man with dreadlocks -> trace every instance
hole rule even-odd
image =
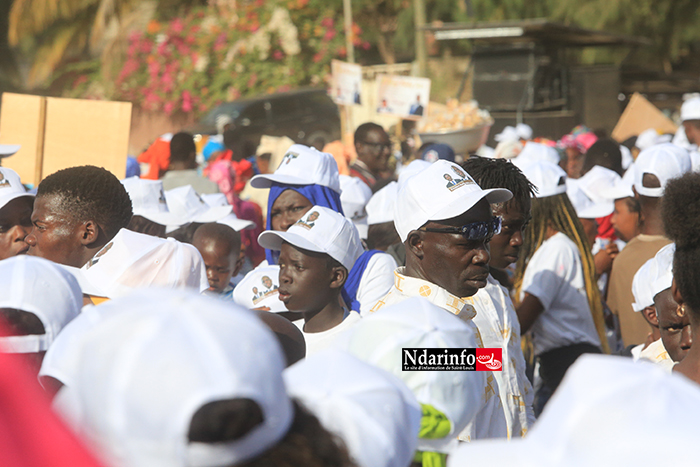
[[[132,216],[132,208],[131,201],[124,187],[114,175],[102,168],[91,166],[81,166],[61,170],[45,178],[39,185],[31,218],[33,226],[25,240],[29,247],[28,254],[45,258],[58,263],[79,268],[85,264],[110,241],[120,230],[128,225]]]
[[[539,375],[542,380],[535,399],[535,412],[539,414],[549,398],[561,381],[567,369],[581,354],[608,352],[603,315],[603,305],[596,282],[594,261],[584,230],[566,193],[566,173],[556,165],[546,162],[535,162],[524,166],[522,170],[537,189],[537,196],[532,201],[532,222],[525,234],[522,253],[517,263],[515,282],[516,295],[520,301],[517,310],[522,332],[530,332],[535,355],[539,363]]]
[[[490,243],[489,275],[485,287],[480,289],[472,298],[464,299],[473,304],[477,312],[473,320],[479,330],[486,348],[502,348],[502,372],[494,372],[507,423],[508,437],[524,436],[535,420],[533,408],[534,392],[526,374],[526,365],[521,345],[520,328],[517,315],[508,291],[495,277],[508,279],[504,269],[516,261],[523,243],[524,230],[530,219],[531,203],[534,187],[516,166],[504,159],[491,159],[472,156],[462,165],[482,189],[506,188],[513,193],[513,198],[505,202],[492,205],[493,214],[501,218],[502,224],[500,233],[494,235]]]

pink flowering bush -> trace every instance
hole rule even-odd
[[[234,18],[226,17],[210,7],[195,8],[188,14],[165,23],[151,21],[146,30],[130,35],[125,59],[114,83],[112,99],[129,101],[146,110],[164,112],[168,114],[179,112],[201,114],[222,102],[262,93],[283,92],[297,87],[321,84],[328,78],[331,59],[345,59],[346,52],[342,24],[342,10],[324,0],[258,0],[240,3]],[[360,50],[367,43],[361,39],[361,30],[354,25],[354,43]],[[73,86],[85,86],[85,77],[78,77]]]

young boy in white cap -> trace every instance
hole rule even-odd
[[[307,344],[307,356],[317,352],[329,346],[341,332],[350,327],[361,318],[357,312],[343,308],[340,301],[341,290],[356,260],[362,253],[361,241],[356,229],[350,221],[331,209],[314,205],[305,215],[285,232],[267,231],[258,236],[260,245],[271,250],[280,251],[279,262],[280,269],[278,295],[289,311],[303,313],[304,319],[296,322],[304,334]]]
[[[418,173],[401,181],[394,210],[394,220],[397,231],[406,248],[406,266],[398,268],[394,274],[394,285],[388,294],[372,308],[371,312],[380,313],[384,306],[399,303],[411,297],[423,297],[444,310],[461,318],[473,329],[477,337],[475,345],[484,346],[472,320],[476,313],[473,306],[465,300],[487,284],[489,255],[488,242],[500,229],[500,219],[493,217],[490,204],[508,201],[513,195],[505,188],[482,190],[469,174],[456,164],[443,160],[438,160]],[[507,437],[507,431],[503,409],[500,402],[498,384],[490,373],[481,392],[481,413],[462,436],[466,440],[493,437]]]
[[[641,217],[643,221],[641,233],[629,242],[616,258],[611,270],[608,289],[607,302],[612,312],[618,316],[623,343],[626,347],[644,342],[648,333],[647,323],[631,309],[633,301],[631,283],[635,273],[647,260],[651,258],[664,246],[671,242],[666,236],[662,222],[660,205],[666,183],[673,178],[678,177],[691,170],[691,161],[688,152],[684,149],[669,143],[655,145],[641,152],[634,164],[634,189],[641,208]]]
[[[505,270],[518,259],[523,242],[523,232],[530,220],[531,198],[534,187],[515,165],[503,159],[491,159],[472,156],[462,165],[482,188],[508,188],[513,194],[513,198],[507,202],[492,205],[493,213],[502,219],[502,230],[495,235],[489,244],[490,254],[489,269],[490,273],[485,287],[467,300],[477,311],[474,321],[487,348],[501,348],[503,359],[502,372],[494,372],[508,425],[508,437],[524,436],[535,421],[533,407],[534,391],[526,375],[526,365],[521,346],[520,324],[507,288],[500,284],[497,278],[503,280],[506,286],[510,286],[508,275]]]
[[[193,245],[202,256],[205,265],[209,287],[208,292],[215,295],[224,300],[231,301],[234,288],[231,282],[231,278],[237,275],[243,265],[244,257],[241,256],[241,235],[228,225],[217,223],[207,223],[200,226],[195,232],[193,239]]]
[[[8,324],[9,336],[0,337],[0,351],[10,353],[20,353],[25,355],[35,375],[38,373],[45,354],[60,331],[79,314],[83,303],[82,293],[77,281],[71,274],[60,266],[47,260],[21,255],[0,262],[0,316],[4,324]]]
[[[28,193],[22,184],[17,173],[8,168],[0,168],[0,260],[8,258],[26,252],[29,247],[24,240],[32,228],[31,217],[34,200],[34,195]]]

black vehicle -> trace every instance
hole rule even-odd
[[[240,130],[245,140],[257,147],[262,135],[277,136],[286,136],[298,143],[319,147],[340,138],[340,120],[338,108],[324,90],[314,89],[303,89],[291,92],[266,95],[254,98],[247,98],[221,104],[215,108],[197,124],[188,130],[194,134],[216,134],[216,120],[219,115],[225,114],[230,116],[233,122],[232,128]]]

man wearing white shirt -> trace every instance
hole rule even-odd
[[[493,236],[490,245],[489,275],[487,285],[467,300],[476,308],[477,313],[474,321],[487,348],[502,348],[503,362],[502,372],[494,372],[508,425],[508,437],[524,436],[535,420],[533,408],[534,390],[525,373],[526,365],[521,346],[520,325],[508,290],[493,277],[499,277],[507,283],[506,267],[517,261],[523,241],[522,233],[529,221],[533,186],[516,166],[502,159],[471,157],[462,165],[482,188],[508,188],[513,194],[513,199],[492,206],[493,214],[502,218],[501,232]]]
[[[466,300],[487,284],[489,255],[487,243],[500,229],[500,219],[493,217],[489,203],[502,203],[513,197],[507,189],[482,190],[469,174],[456,164],[443,160],[439,160],[420,172],[400,182],[394,212],[395,227],[406,249],[406,267],[396,268],[394,285],[388,294],[371,309],[371,313],[380,313],[384,306],[400,302],[411,297],[424,297],[432,303],[463,319],[475,332],[474,342],[464,342],[464,347],[484,347],[473,320],[476,312]],[[481,407],[460,437],[465,440],[509,436],[497,385],[493,373],[489,373],[481,397]]]

